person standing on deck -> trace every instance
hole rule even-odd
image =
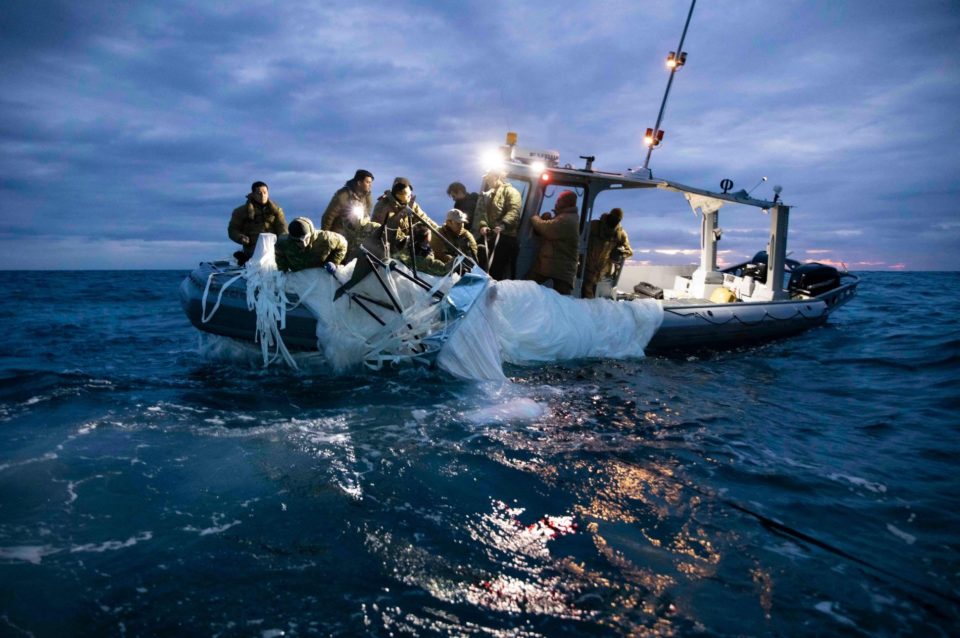
[[[372,205],[372,184],[374,180],[373,174],[363,169],[358,169],[352,179],[347,181],[332,197],[321,218],[321,229],[341,233],[345,224],[362,225],[370,220]]]
[[[346,237],[348,244],[348,254],[345,261],[353,260],[359,253],[359,245],[379,227],[370,222],[372,203],[372,185],[374,178],[373,173],[359,168],[352,179],[347,181],[333,196],[321,218],[321,230],[336,232]]]
[[[557,197],[553,217],[536,215],[531,218],[532,231],[542,239],[535,263],[525,278],[533,280],[540,284],[552,281],[554,290],[561,295],[570,295],[576,275],[578,257],[579,235],[579,220],[576,194],[572,191],[564,191]]]
[[[279,236],[287,233],[287,226],[282,208],[269,198],[269,192],[267,184],[258,180],[251,185],[251,193],[247,195],[247,202],[233,210],[228,227],[228,235],[231,240],[241,245],[242,249],[233,255],[241,267],[253,254],[259,235],[264,232],[270,232]]]
[[[515,187],[505,180],[506,173],[498,168],[488,172],[484,177],[483,192],[478,202],[474,222],[488,247],[489,256],[493,258],[488,271],[492,278],[499,280],[516,278],[516,262],[519,250],[519,246],[517,237],[522,213],[521,206],[521,195]]]
[[[475,214],[479,197],[478,193],[469,193],[464,185],[459,182],[452,182],[447,189],[447,194],[453,201],[453,207],[465,213],[466,217],[465,224],[467,230],[473,234],[477,232],[475,224]]]
[[[594,298],[596,294],[596,288],[600,279],[609,274],[613,264],[620,260],[625,260],[633,255],[628,236],[621,224],[624,212],[619,208],[613,208],[610,212],[602,214],[599,220],[591,221],[587,252],[584,271],[582,298]]]

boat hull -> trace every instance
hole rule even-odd
[[[824,324],[833,310],[853,296],[856,284],[847,284],[852,287],[815,298],[773,302],[710,304],[686,304],[665,302],[663,323],[648,344],[647,351],[651,353],[664,353],[673,351],[716,350],[753,345],[792,336]]]
[[[826,323],[830,314],[855,296],[857,281],[853,281],[814,298],[750,303],[695,303],[672,301],[663,302],[664,316],[662,324],[653,336],[646,349],[650,354],[704,350],[720,350],[752,345],[795,335]],[[256,333],[256,315],[247,309],[245,281],[241,278],[233,278],[241,272],[227,261],[202,264],[182,281],[180,288],[181,305],[194,327],[205,332],[252,342]],[[317,350],[316,320],[305,307],[299,306],[286,313],[286,327],[279,332],[289,350]],[[213,277],[206,302],[202,299],[208,280]],[[216,312],[211,312],[218,299],[220,304]]]

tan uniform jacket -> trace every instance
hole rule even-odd
[[[521,196],[519,191],[509,183],[501,182],[497,187],[489,191],[485,191],[478,200],[476,213],[473,222],[476,226],[470,230],[477,231],[484,227],[494,228],[502,225],[504,234],[513,237],[517,237],[521,215]]]
[[[329,262],[339,265],[342,261],[347,251],[347,241],[343,236],[335,232],[314,230],[311,234],[311,238],[306,246],[286,235],[278,240],[275,249],[275,256],[278,268],[284,271],[298,271],[303,269],[323,266],[324,263]]]
[[[248,237],[251,243],[244,245],[244,251],[251,254],[255,248],[259,234],[263,232],[270,232],[279,236],[287,234],[287,226],[282,208],[271,200],[262,206],[251,201],[248,196],[247,202],[233,210],[228,227],[228,235],[231,240],[242,245],[240,234]]]
[[[553,219],[544,220],[539,216],[535,216],[530,219],[534,233],[541,237],[541,243],[532,272],[548,278],[552,278],[566,282],[572,285],[575,279],[578,259],[579,231],[578,207],[569,207],[560,210]]]
[[[350,186],[349,182],[334,194],[321,218],[321,229],[341,233],[346,224],[351,221],[356,224],[362,225],[370,221],[372,198],[370,194],[358,195]],[[358,205],[362,210],[360,219],[355,219],[353,208]]]
[[[595,220],[590,223],[590,233],[586,258],[584,280],[589,281],[598,281],[612,265],[614,249],[620,248],[621,253],[625,259],[632,256],[633,252],[630,246],[628,235],[621,225],[611,228],[607,222],[608,213],[604,213],[599,220]]]
[[[432,234],[431,241],[431,246],[437,259],[446,264],[456,257],[456,253],[442,240],[441,235],[468,257],[477,262],[477,243],[472,234],[463,227],[458,235],[449,227],[445,223],[438,231]]]
[[[387,226],[385,234],[392,248],[402,245],[411,232],[411,222],[416,223],[421,218],[425,220],[431,228],[432,232],[439,232],[439,227],[426,214],[415,201],[410,206],[415,213],[419,213],[419,217],[413,215],[411,219],[403,212],[407,205],[401,203],[388,191],[379,199],[373,209],[372,222]]]

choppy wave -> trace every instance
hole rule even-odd
[[[583,358],[504,367],[509,384],[468,382],[420,368],[328,375],[269,368],[231,341],[198,343],[174,296],[182,273],[28,275],[13,293],[24,323],[36,325],[52,311],[73,328],[53,338],[13,323],[0,339],[0,594],[0,628],[36,634],[178,634],[187,626],[208,634],[331,635],[795,635],[814,627],[830,635],[949,635],[960,621],[957,540],[955,393],[959,336],[957,299],[932,294],[918,300],[916,330],[905,328],[890,299],[904,289],[953,290],[957,275],[866,274],[859,296],[824,328],[759,348],[678,358]],[[125,280],[146,299],[137,311],[125,310],[115,284]],[[58,297],[59,310],[42,300]]]

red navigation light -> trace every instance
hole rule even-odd
[[[541,181],[545,182],[549,182],[550,180],[550,174],[546,172],[543,172],[540,177]]]

